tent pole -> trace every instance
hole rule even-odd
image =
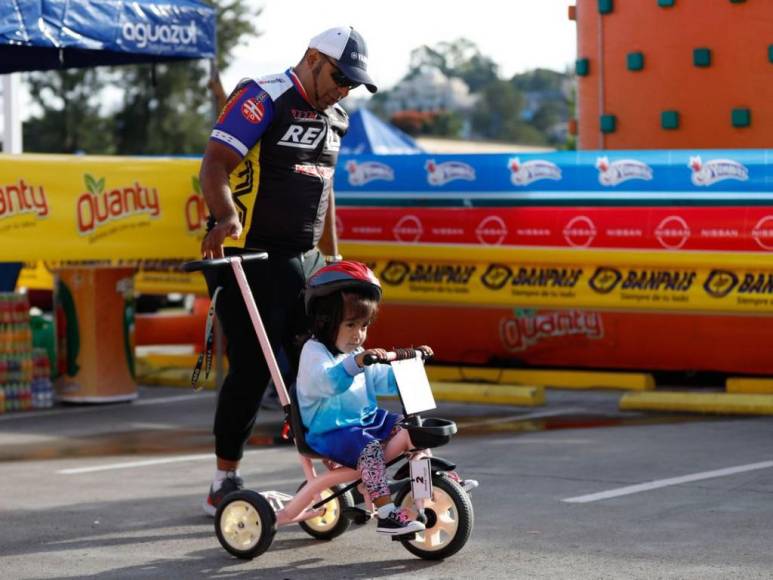
[[[3,76],[2,84],[3,116],[4,125],[3,136],[3,153],[22,153],[22,131],[20,97],[20,77],[18,73],[10,73]]]

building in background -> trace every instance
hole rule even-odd
[[[426,68],[414,77],[410,79],[403,80],[390,91],[390,98],[385,104],[385,112],[391,116],[398,112],[409,110],[424,112],[453,111],[468,111],[474,107],[477,97],[469,92],[469,87],[462,79],[453,77],[449,78],[439,70],[435,68]]]

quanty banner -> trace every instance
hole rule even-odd
[[[197,180],[199,161],[191,159],[138,158],[12,155],[0,157],[0,240],[0,260],[12,262],[42,260],[100,260],[166,258],[190,259],[198,257],[206,219],[206,207]]]

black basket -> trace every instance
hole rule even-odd
[[[408,430],[411,441],[414,446],[419,449],[423,449],[439,447],[448,443],[457,431],[457,427],[455,422],[450,420],[440,418],[430,417],[413,422],[404,423],[403,427]]]

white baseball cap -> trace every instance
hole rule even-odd
[[[372,93],[377,92],[377,87],[367,72],[367,46],[362,36],[351,27],[345,27],[337,27],[326,30],[311,39],[309,46],[334,59],[343,74],[352,81],[363,84]]]

